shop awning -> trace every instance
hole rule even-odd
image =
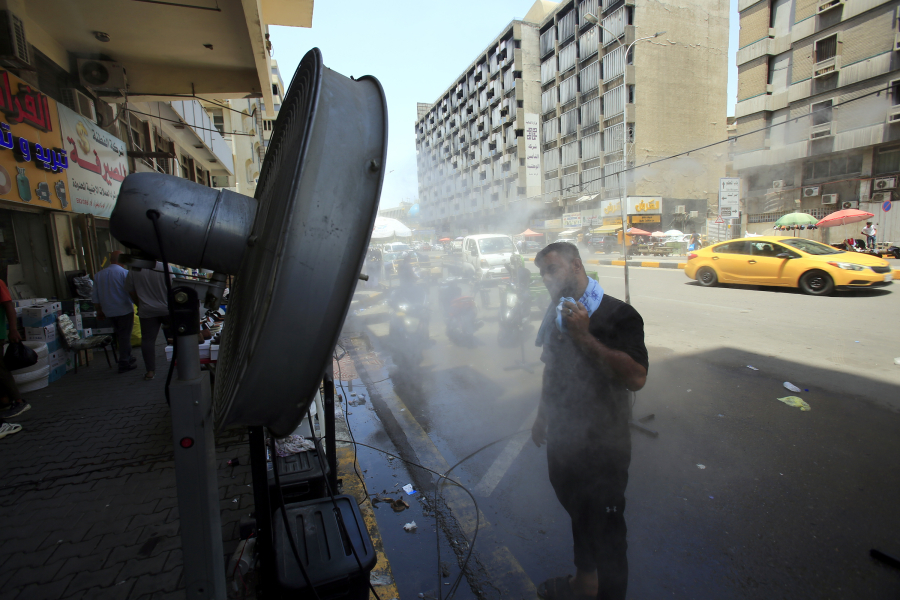
[[[595,194],[597,195],[584,195],[580,197],[576,200],[577,203],[590,201],[596,198],[600,194]]]
[[[560,235],[569,235],[573,234],[580,233],[581,229],[579,228],[577,229],[569,229],[561,232]]]
[[[590,231],[593,233],[601,234],[606,233],[613,233],[618,231],[622,229],[622,225],[620,224],[618,225],[606,225],[595,228]]]

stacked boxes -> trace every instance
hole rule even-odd
[[[48,355],[49,364],[50,368],[49,381],[51,383],[60,379],[67,371],[68,352],[62,348],[54,352],[50,352]]]

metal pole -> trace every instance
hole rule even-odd
[[[174,457],[183,554],[186,595],[187,600],[226,600],[226,587],[222,527],[220,514],[214,429],[215,423],[212,406],[209,373],[200,371],[199,346],[199,303],[196,291],[191,288],[179,286],[170,291],[169,302],[175,336],[178,379],[172,383],[170,393]]]
[[[333,367],[330,363],[326,368],[323,378],[324,396],[324,416],[326,443],[326,457],[330,472],[327,476],[329,480],[331,490],[337,491],[336,443],[335,434],[335,387],[333,379]]]
[[[261,426],[248,427],[250,459],[254,500],[257,540],[257,547],[260,559],[260,571],[259,584],[265,597],[270,597],[267,592],[277,586],[273,529],[272,520],[272,505],[269,492],[267,462],[267,450],[265,440],[265,429]]]

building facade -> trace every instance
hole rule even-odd
[[[742,179],[742,200],[748,231],[766,232],[782,214],[799,210],[821,217],[841,208],[862,208],[875,214],[881,240],[900,235],[900,222],[891,221],[890,204],[900,180],[900,34],[897,26],[900,3],[869,0],[740,0],[741,27],[738,66],[737,140],[733,166]],[[825,241],[859,236],[859,226],[855,225],[801,233]]]
[[[558,230],[618,222],[608,202],[634,198],[626,206],[646,206],[659,197],[660,210],[653,215],[636,215],[629,222],[664,229],[676,226],[687,231],[700,231],[710,206],[715,207],[719,178],[725,176],[728,150],[724,145],[654,167],[640,167],[661,158],[726,139],[726,108],[728,4],[721,0],[638,3],[628,0],[571,0],[561,3],[537,2],[522,21],[514,22],[416,124],[421,199],[428,193],[429,212],[422,219],[455,234],[465,224],[470,231],[495,230],[499,224],[514,234],[526,226]],[[475,130],[485,147],[466,163],[447,135],[452,127],[440,115],[455,115],[452,93],[483,67],[488,93],[492,84],[505,93],[503,65],[492,70],[491,57],[502,53],[500,43],[509,36],[522,52],[510,70],[521,73],[522,84],[514,94],[521,111],[508,131],[500,113],[502,131],[495,134],[493,115],[474,112]],[[528,147],[527,124],[538,120],[538,148]],[[539,186],[521,183],[536,169]],[[676,217],[662,222],[667,204]],[[598,17],[601,26],[594,25],[586,15]],[[631,43],[663,31],[658,38]],[[490,133],[477,127],[490,122]],[[501,179],[498,183],[495,162],[499,162]],[[509,216],[505,219],[490,218],[499,213]],[[465,177],[473,169],[479,178]],[[507,184],[515,175],[516,187]]]

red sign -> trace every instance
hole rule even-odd
[[[53,130],[47,97],[38,91],[34,90],[27,84],[19,83],[17,93],[13,94],[7,71],[1,71],[0,76],[0,109],[13,124],[25,123],[45,132]]]

